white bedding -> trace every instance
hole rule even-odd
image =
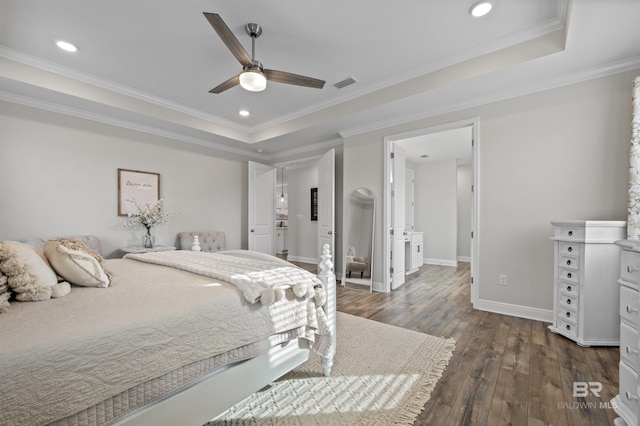
[[[41,302],[14,303],[10,311],[0,316],[0,411],[2,424],[41,425],[68,416],[137,385],[185,365],[205,359],[243,345],[255,344],[267,350],[271,344],[269,336],[302,327],[308,338],[313,339],[314,325],[309,323],[308,303],[295,297],[288,290],[286,299],[267,307],[246,302],[238,289],[227,283],[175,269],[125,259],[107,261],[107,267],[114,275],[113,285],[107,288],[74,288],[67,297]]]

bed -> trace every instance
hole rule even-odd
[[[317,357],[319,373],[330,374],[335,345],[335,281],[329,249],[325,247],[317,276],[304,272],[282,259],[245,250],[225,250],[215,253],[181,251],[128,255],[121,259],[105,260],[103,266],[112,274],[110,286],[104,288],[71,286],[70,295],[38,302],[12,302],[10,309],[0,315],[0,424],[43,425],[201,425],[312,357]],[[265,282],[277,283],[256,292],[253,281],[256,276]],[[84,239],[87,245],[100,245],[94,238]],[[31,245],[38,247],[43,240],[32,240]],[[236,268],[249,268],[251,272],[238,272]]]

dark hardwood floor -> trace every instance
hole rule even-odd
[[[459,267],[425,265],[417,272],[411,275],[404,286],[390,293],[370,293],[337,286],[337,307],[339,311],[437,336],[452,337],[456,340],[456,351],[415,425],[598,425],[612,425],[616,416],[610,404],[611,398],[617,394],[619,352],[618,348],[595,347],[585,348],[549,331],[546,323],[476,310],[471,307],[469,284],[469,263],[460,263]],[[602,384],[601,396],[573,397],[573,382],[598,382]]]

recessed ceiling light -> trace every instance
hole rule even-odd
[[[239,115],[243,116],[244,117],[251,115],[249,114],[251,113],[247,110],[243,109],[239,111]]]
[[[77,47],[69,42],[63,41],[59,40],[61,41],[57,41],[56,44],[59,48],[68,52],[75,52],[77,51]]]
[[[482,1],[477,3],[476,3],[471,7],[469,12],[472,16],[476,17],[480,17],[485,15],[489,13],[491,11],[492,7],[492,3],[487,1]]]

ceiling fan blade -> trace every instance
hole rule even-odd
[[[220,16],[220,15],[213,13],[203,12],[204,15],[214,29],[230,51],[243,66],[250,65],[252,64],[252,60],[246,51]]]
[[[211,93],[218,94],[231,88],[239,84],[239,75],[236,75],[212,89],[208,92]]]
[[[322,89],[325,83],[325,81],[313,78],[295,74],[286,72],[266,69],[262,70],[268,80],[281,83],[301,86]]]

